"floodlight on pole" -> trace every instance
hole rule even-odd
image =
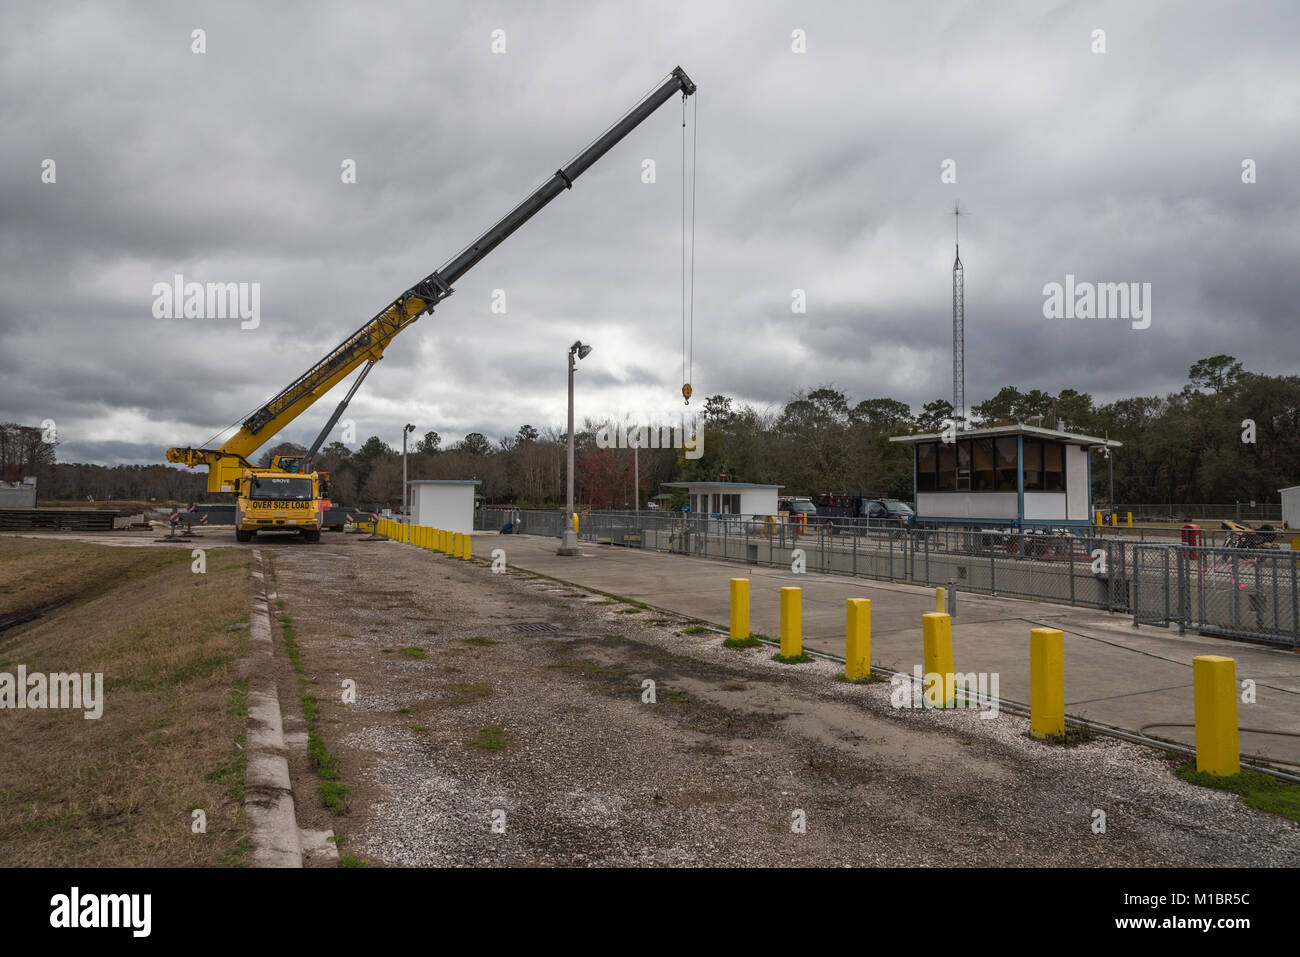
[[[592,346],[576,340],[568,351],[568,434],[567,457],[567,488],[565,522],[562,541],[558,554],[564,556],[576,556],[580,554],[576,530],[574,528],[575,511],[574,502],[574,471],[575,447],[574,424],[574,374],[576,367],[576,359],[585,359],[592,351]]]

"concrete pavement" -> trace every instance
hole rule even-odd
[[[1000,699],[1028,705],[1029,697],[1029,630],[1034,627],[1055,627],[1064,633],[1066,714],[1194,746],[1192,658],[1206,653],[1235,658],[1237,681],[1254,680],[1256,703],[1238,703],[1241,754],[1300,766],[1300,656],[1292,651],[1153,627],[1133,628],[1131,617],[1064,605],[961,593],[953,626],[954,666],[957,671],[998,673]],[[922,661],[921,614],[935,609],[934,589],[844,576],[793,573],[785,569],[584,543],[581,557],[557,557],[558,540],[525,535],[505,536],[489,532],[473,534],[474,556],[486,559],[494,547],[505,550],[507,564],[728,627],[730,578],[751,578],[751,630],[776,639],[780,587],[801,586],[804,642],[806,647],[844,657],[846,598],[868,598],[872,601],[872,665],[909,673]]]

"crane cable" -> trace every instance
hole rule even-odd
[[[682,326],[683,396],[687,405],[692,394],[691,379],[693,372],[693,330],[695,249],[695,209],[698,132],[698,95],[697,91],[693,117],[691,166],[690,245],[689,290],[688,296],[687,248],[686,225],[687,221],[686,190],[687,171],[686,162],[686,94],[682,98]]]

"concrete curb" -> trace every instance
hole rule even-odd
[[[273,597],[266,588],[261,551],[253,549],[254,566],[252,574],[257,586],[250,608],[251,655],[247,672],[251,675],[248,705],[247,760],[245,787],[245,810],[251,830],[253,846],[252,865],[256,867],[280,867],[299,868],[303,866],[303,845],[301,833],[297,825],[276,683],[270,672],[274,653],[269,603]]]

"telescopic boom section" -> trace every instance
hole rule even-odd
[[[669,77],[577,156],[451,260],[412,286],[320,361],[244,421],[240,430],[217,450],[188,448],[168,449],[168,461],[209,466],[209,491],[225,491],[222,473],[231,473],[247,464],[247,458],[363,363],[378,361],[393,338],[454,291],[451,285],[565,190],[570,189],[577,178],[675,94],[690,95],[697,91],[694,83],[679,66]]]

